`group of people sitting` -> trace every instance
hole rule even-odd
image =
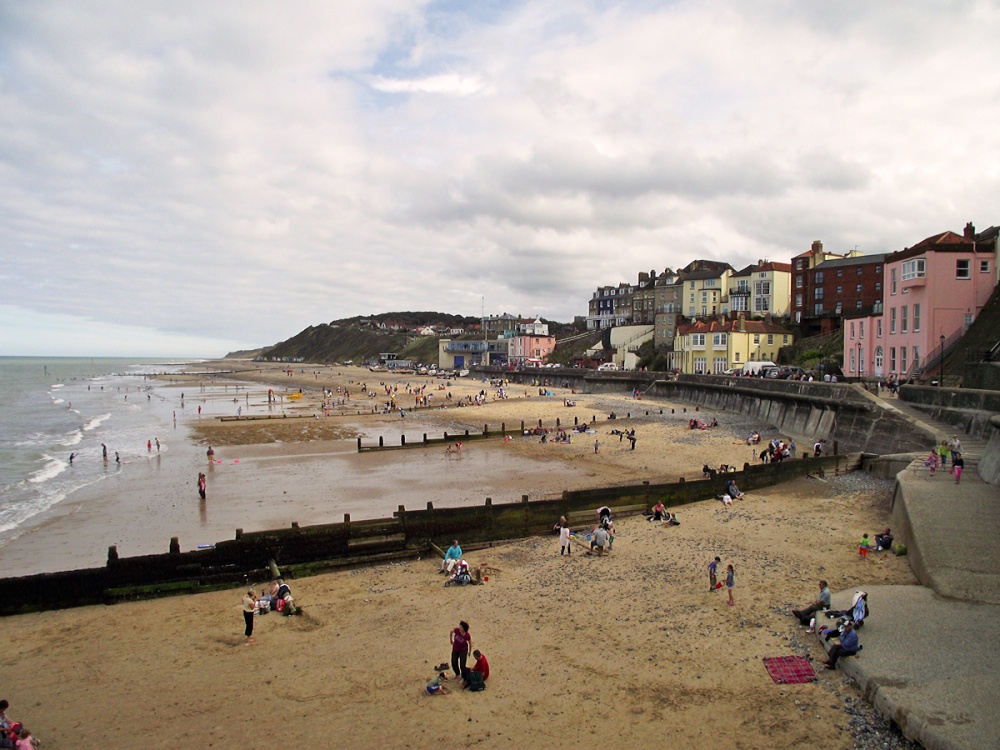
[[[297,614],[297,609],[288,584],[280,578],[271,581],[270,586],[266,589],[262,589],[260,596],[253,598],[254,614],[262,615],[273,611],[277,611],[287,615]],[[248,594],[253,595],[252,589]]]
[[[857,631],[862,627],[869,613],[867,592],[858,589],[853,596],[851,608],[844,610],[832,610],[832,598],[827,580],[820,580],[819,585],[820,591],[817,600],[805,608],[792,610],[792,614],[797,618],[803,626],[808,626],[808,633],[818,633],[826,642],[836,639],[840,641],[832,646],[824,663],[827,669],[834,670],[838,661],[840,657],[856,655],[862,648],[859,642]],[[829,619],[838,619],[839,623],[835,627],[817,626],[817,616],[821,611]]]
[[[718,426],[718,422],[716,418],[714,418],[709,422],[708,422],[694,418],[689,421],[689,430],[699,429],[704,430]]]
[[[481,583],[479,569],[473,571],[464,557],[458,540],[453,540],[452,545],[446,550],[445,555],[441,562],[440,572],[448,576],[444,586],[477,584]]]
[[[652,509],[649,513],[644,514],[647,521],[658,521],[663,522],[668,526],[677,526],[681,524],[677,519],[675,514],[669,513],[665,507],[662,501],[659,501]]]
[[[22,723],[12,720],[7,716],[6,711],[9,707],[9,702],[4,698],[0,703],[0,748],[16,748],[16,750],[32,750],[40,743]]]

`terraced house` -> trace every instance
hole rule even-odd
[[[794,335],[790,330],[776,323],[770,318],[762,320],[748,320],[740,313],[735,319],[720,318],[682,323],[678,328],[674,343],[677,369],[686,374],[719,374],[729,369],[741,367],[745,362],[765,360],[777,361],[778,351],[794,342]]]

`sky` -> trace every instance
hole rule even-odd
[[[279,342],[310,326],[349,316],[425,309],[472,316],[509,313],[568,322],[583,314],[595,289],[705,257],[741,267],[762,258],[785,262],[820,239],[829,252],[890,253],[971,220],[979,230],[1000,222],[1000,6],[993,2],[737,0],[690,1],[518,0],[226,2],[35,0],[0,4],[0,355],[213,356]]]

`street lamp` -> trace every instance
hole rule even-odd
[[[940,342],[941,350],[940,354],[939,371],[939,387],[942,387],[943,383],[943,375],[944,353],[945,336],[942,334],[940,337]]]

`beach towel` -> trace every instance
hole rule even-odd
[[[764,664],[773,681],[777,684],[794,684],[811,682],[815,680],[815,673],[808,659],[800,656],[787,656],[783,657],[772,657],[763,659]]]

